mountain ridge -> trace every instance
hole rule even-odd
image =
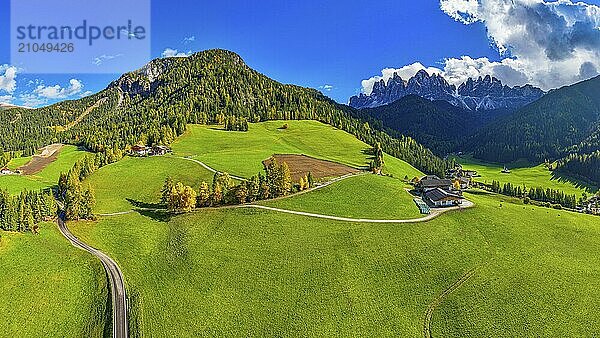
[[[390,135],[374,121],[358,117],[354,109],[337,103],[314,89],[280,83],[250,68],[238,54],[229,51],[217,49],[200,52],[184,58],[171,58],[155,59],[140,69],[124,74],[100,92],[78,100],[64,101],[54,105],[35,110],[12,109],[0,115],[0,122],[9,126],[0,131],[0,137],[6,150],[19,150],[23,148],[37,148],[52,142],[73,143],[93,151],[100,152],[126,148],[136,144],[168,144],[184,132],[188,123],[208,124],[221,122],[228,116],[235,116],[253,122],[272,120],[316,120],[346,131],[366,143],[372,145],[381,144],[385,152],[409,163],[421,170],[429,173],[442,174],[450,163],[439,158],[412,138],[397,134]],[[68,130],[60,127],[70,125],[81,116],[81,121]],[[100,105],[84,116],[85,110],[101,101]]]
[[[489,75],[475,79],[470,78],[458,87],[450,83],[442,76],[438,74],[430,75],[426,70],[420,70],[414,76],[407,80],[402,79],[396,72],[387,82],[382,79],[374,84],[372,92],[368,95],[362,93],[349,99],[349,105],[356,109],[373,108],[391,103],[408,95],[417,95],[430,100],[444,100],[462,109],[476,111],[500,109],[518,109],[542,97],[545,93],[540,89],[530,85],[509,87],[496,78]]]

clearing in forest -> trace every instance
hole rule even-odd
[[[48,165],[56,160],[63,146],[62,144],[53,144],[43,148],[41,153],[33,156],[31,160],[26,164],[18,168],[24,175],[33,175],[43,170]]]

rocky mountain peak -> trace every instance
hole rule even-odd
[[[426,70],[421,70],[405,82],[396,72],[387,83],[383,80],[378,81],[374,86],[371,95],[360,94],[350,99],[350,105],[358,109],[375,107],[389,104],[409,95],[415,95],[432,100],[443,100],[463,109],[475,111],[501,109],[517,109],[540,98],[545,93],[540,89],[529,85],[513,87],[506,86],[498,78],[488,75],[474,79],[470,78],[458,87],[451,84],[440,74],[429,74]]]

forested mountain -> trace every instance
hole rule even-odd
[[[491,76],[481,77],[474,79],[470,78],[459,86],[451,85],[443,76],[436,74],[430,75],[425,70],[421,70],[413,77],[405,81],[396,73],[387,81],[381,80],[374,84],[372,91],[369,95],[361,94],[350,98],[349,105],[357,109],[372,108],[389,104],[409,95],[417,95],[426,99],[447,101],[459,108],[472,111],[482,111],[502,109],[514,111],[540,98],[544,93],[541,89],[528,85],[520,87],[510,87],[505,85],[499,80]]]
[[[388,105],[361,110],[365,115],[381,121],[385,127],[392,129],[398,132],[412,137],[439,155],[444,155],[450,152],[455,151],[464,138],[473,134],[480,128],[488,124],[494,119],[510,112],[506,110],[499,110],[482,112],[462,109],[453,105],[446,101],[433,101],[414,95],[408,95]]]
[[[583,181],[590,184],[600,187],[600,151],[589,154],[572,154],[563,159],[557,161],[556,173],[563,174]]]
[[[478,132],[469,142],[468,148],[474,152],[474,157],[488,161],[501,162],[510,162],[523,158],[535,162],[540,162],[562,158],[572,152],[589,153],[600,149],[600,76],[596,78],[550,92],[539,100],[521,109],[517,112],[495,122]]]
[[[354,109],[336,103],[316,90],[278,83],[249,68],[237,54],[223,50],[209,50],[184,58],[155,59],[140,70],[125,74],[100,93],[75,101],[68,101],[37,110],[11,109],[0,115],[0,136],[4,150],[18,150],[26,148],[34,148],[57,141],[78,144],[95,151],[117,148],[122,149],[140,142],[147,144],[168,144],[185,131],[186,123],[210,123],[223,120],[224,116],[244,117],[253,122],[277,119],[311,119],[330,124],[357,136],[361,140],[372,145],[380,143],[385,151],[412,164],[423,171],[440,174],[451,164],[442,160],[411,138],[400,135],[394,138],[380,130],[379,123],[367,123],[368,119],[361,119]]]

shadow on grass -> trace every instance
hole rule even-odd
[[[152,219],[156,221],[163,222],[169,222],[174,215],[174,214],[166,210],[152,210],[136,209],[135,211],[139,213],[141,215]]]
[[[578,179],[561,173],[553,170],[552,175],[552,179],[562,183],[568,183],[573,184],[576,188],[585,190],[589,193],[594,193],[598,191],[600,187],[592,182],[587,180],[582,179]]]
[[[162,209],[164,206],[159,203],[150,203],[138,201],[129,198],[125,199],[134,207],[136,208],[155,209]]]

